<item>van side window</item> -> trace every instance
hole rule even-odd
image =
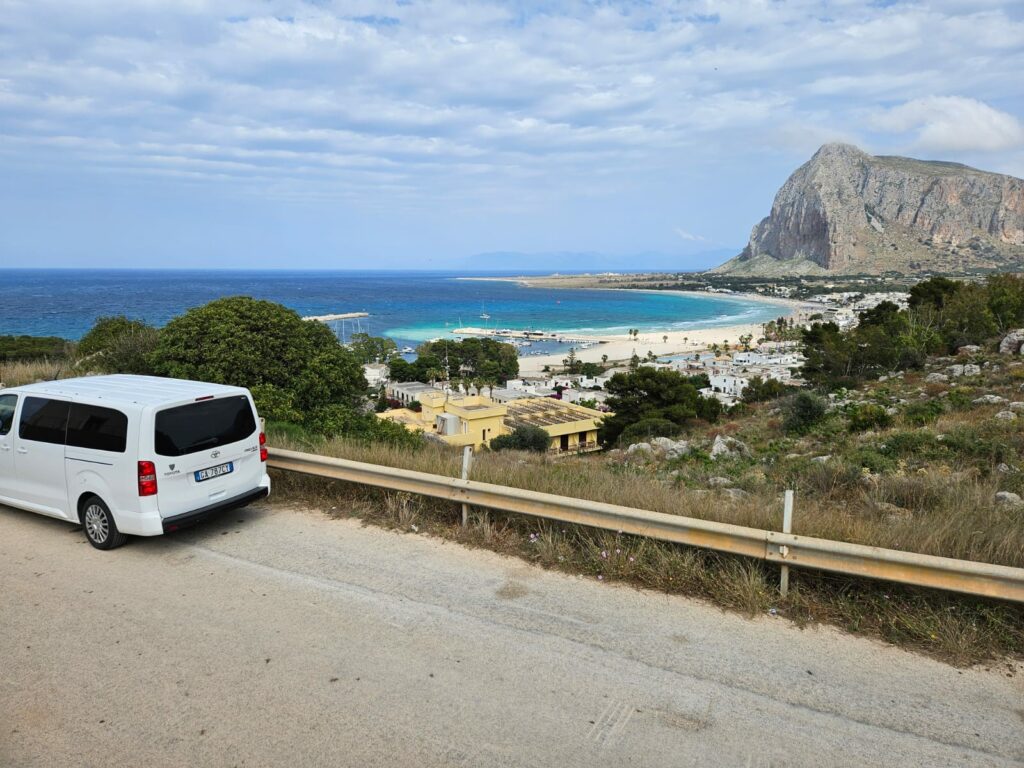
[[[121,453],[125,452],[127,436],[128,420],[126,415],[116,410],[96,406],[71,403],[67,432],[67,446]]]
[[[65,441],[69,409],[69,402],[33,397],[27,397],[23,405],[19,430],[19,435],[22,439],[63,445]]]
[[[17,395],[9,394],[4,395],[0,395],[0,436],[7,435],[12,427],[17,401]]]

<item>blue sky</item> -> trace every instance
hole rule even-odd
[[[0,266],[331,268],[501,267],[487,252],[602,253],[601,266],[699,268],[742,246],[784,179],[824,141],[850,141],[872,152],[952,160],[1024,177],[1024,3],[981,0],[889,2],[795,0],[505,3],[239,0],[2,0],[0,18]]]

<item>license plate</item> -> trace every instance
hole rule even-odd
[[[224,464],[196,471],[194,474],[196,482],[200,482],[221,476],[229,474],[233,472],[233,462],[229,462]]]

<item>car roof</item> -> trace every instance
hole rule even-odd
[[[10,390],[36,395],[45,395],[106,401],[112,403],[147,405],[157,405],[204,397],[247,393],[244,388],[186,380],[147,376],[117,374],[80,377],[20,386]]]

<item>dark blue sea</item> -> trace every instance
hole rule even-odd
[[[512,282],[463,280],[467,273],[368,271],[318,272],[252,271],[4,270],[0,270],[0,334],[26,334],[80,338],[98,317],[123,314],[159,326],[188,309],[224,296],[243,295],[279,302],[306,316],[365,311],[370,317],[336,326],[340,335],[360,330],[393,338],[400,346],[412,346],[461,326],[480,326],[551,331],[624,333],[629,327],[650,330],[711,327],[766,321],[781,314],[778,306],[731,297],[675,295],[655,292],[530,288]],[[560,351],[557,345],[544,345],[536,351]]]

